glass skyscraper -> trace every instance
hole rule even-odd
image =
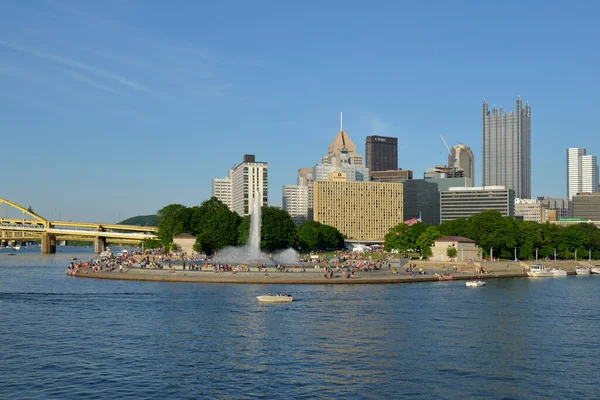
[[[488,108],[488,103],[484,100],[482,106],[482,141],[483,145],[482,158],[482,186],[504,186],[515,191],[516,198],[531,198],[531,108],[528,103],[523,107],[521,98],[519,96],[516,101],[516,111],[505,113],[501,106],[498,110],[495,105],[490,112]]]

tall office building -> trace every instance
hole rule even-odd
[[[308,221],[308,187],[299,185],[283,185],[282,196],[282,207],[290,216],[293,222],[297,225]]]
[[[212,196],[215,197],[222,202],[227,205],[230,210],[233,210],[232,195],[232,170],[230,170],[227,178],[214,178],[212,181]]]
[[[312,222],[313,218],[313,199],[314,187],[313,168],[299,168],[298,171],[297,181],[297,185],[307,187],[307,195],[308,209],[307,220]]]
[[[515,191],[515,195],[520,198],[531,198],[531,107],[527,103],[523,109],[521,97],[516,100],[516,112],[505,112],[501,106],[498,110],[495,105],[492,110],[488,111],[488,103],[484,100],[482,106],[482,141],[483,145],[482,158],[482,186],[504,186]]]
[[[586,148],[567,148],[567,190],[568,198],[571,199],[579,193],[589,193],[598,192],[598,168],[596,156],[586,154]]]
[[[266,162],[257,162],[254,155],[244,155],[243,162],[236,166],[231,170],[232,182],[232,210],[242,216],[246,216],[250,214],[254,201],[260,201],[262,206],[268,205],[268,166]]]
[[[514,217],[515,203],[515,195],[513,189],[507,189],[501,186],[490,186],[486,187],[452,187],[445,191],[440,191],[440,219],[441,223],[461,218],[467,218],[475,214],[490,210],[497,210],[501,212],[502,216],[507,216]]]
[[[315,181],[314,196],[315,221],[335,227],[349,239],[369,241],[374,240],[383,240],[389,229],[403,221],[403,184],[399,183],[367,182],[353,182],[347,181],[344,172],[336,172],[331,174],[328,180]]]
[[[371,172],[376,171],[385,171],[396,170],[398,167],[398,147],[397,145],[398,139],[394,137],[374,136],[367,136],[365,143],[366,166]]]
[[[462,177],[474,179],[474,155],[470,147],[463,144],[457,144],[451,148],[450,153],[448,157],[448,167],[452,168],[456,171],[460,171]]]
[[[540,200],[545,209],[555,211],[557,219],[572,218],[572,200],[568,198],[557,198],[539,197],[536,199]]]

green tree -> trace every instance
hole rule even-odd
[[[431,247],[434,243],[435,240],[442,236],[437,226],[428,226],[425,231],[421,233],[417,240],[417,245],[421,250],[421,255],[424,257],[430,257],[432,254]]]
[[[308,221],[298,226],[297,231],[299,247],[302,251],[320,250],[324,249],[323,242],[320,230],[321,224],[316,221]]]
[[[188,208],[179,204],[172,204],[162,208],[157,214],[158,216],[158,229],[157,236],[162,241],[163,245],[166,249],[170,249],[170,245],[172,241],[173,236],[186,232],[188,225]]]
[[[455,258],[457,255],[457,249],[454,247],[448,247],[446,252],[448,257],[451,258]]]
[[[262,210],[261,241],[261,248],[269,251],[273,251],[278,249],[293,248],[297,246],[298,239],[296,227],[288,213],[280,208],[275,207],[265,206]],[[239,226],[238,231],[238,244],[246,244],[249,236],[250,226],[250,217],[245,217]]]
[[[405,251],[411,248],[411,239],[409,233],[409,226],[403,223],[401,223],[391,228],[387,233],[384,238],[384,249],[387,251],[396,250]]]

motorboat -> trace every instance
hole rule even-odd
[[[482,280],[477,280],[473,281],[467,281],[466,284],[467,287],[481,287],[486,285],[486,282]]]
[[[531,265],[527,274],[528,277],[536,278],[549,277],[553,277],[555,276],[553,272],[549,270],[548,270],[541,264],[537,264],[535,265]]]
[[[575,266],[575,271],[577,275],[590,275],[590,270],[588,267],[584,266]]]
[[[590,271],[593,274],[600,274],[600,266],[595,266],[591,268]]]
[[[292,302],[293,300],[293,296],[288,294],[280,294],[270,295],[271,294],[267,295],[257,296],[258,301],[260,302],[271,303],[283,303]]]
[[[13,248],[13,249],[18,251],[19,249],[20,251],[21,247],[20,245],[15,245]]]
[[[567,272],[564,270],[557,268],[553,268],[553,269],[549,271],[552,272],[553,276],[556,277],[560,277],[567,276]]]

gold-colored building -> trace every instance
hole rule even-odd
[[[344,172],[333,172],[327,181],[314,181],[314,220],[335,227],[349,239],[369,241],[370,240],[383,240],[389,229],[403,221],[403,187],[402,183],[376,182],[362,182],[346,181]]]

